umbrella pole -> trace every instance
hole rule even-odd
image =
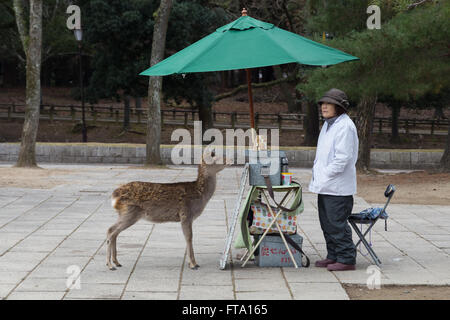
[[[247,80],[248,88],[248,93],[250,109],[250,114],[251,128],[255,129],[254,109],[253,104],[252,90],[251,79],[251,73],[250,69],[246,69]]]
[[[252,86],[251,83],[251,71],[250,69],[246,69],[247,80],[248,90],[248,94],[250,110],[250,119],[252,138],[253,147],[256,151],[258,147],[258,144],[255,127],[254,109],[253,104]]]

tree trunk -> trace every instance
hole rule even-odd
[[[450,172],[450,119],[448,124],[449,126],[449,128],[447,138],[446,146],[442,157],[440,161],[441,167],[441,169],[445,172]]]
[[[441,105],[437,105],[436,107],[435,105],[435,109],[434,116],[432,116],[436,119],[446,119],[446,117],[443,111],[443,107]]]
[[[202,135],[208,129],[213,128],[213,123],[212,102],[213,98],[211,94],[208,90],[207,88],[203,87],[202,89],[202,93],[201,100],[198,105],[199,115],[199,120],[202,121]]]
[[[14,3],[18,28],[26,56],[26,98],[25,117],[22,132],[20,150],[16,167],[35,167],[36,163],[35,150],[37,134],[39,123],[41,88],[40,78],[41,66],[42,32],[42,0],[30,0],[30,9],[29,36],[25,35],[25,19],[23,15],[23,9],[21,1],[17,0]]]
[[[397,143],[399,142],[399,138],[398,121],[400,110],[400,105],[398,102],[394,102],[391,104],[392,112],[392,121],[391,134],[391,138],[390,142],[393,143]]]
[[[303,122],[304,126],[305,137],[304,146],[317,146],[318,137],[320,132],[319,129],[319,106],[314,102],[309,101],[305,102],[306,106],[306,116]]]
[[[222,84],[222,88],[228,88],[229,86],[229,72],[227,71],[222,71],[221,74]]]
[[[296,105],[295,100],[292,95],[292,90],[287,83],[288,82],[282,82],[279,84],[281,93],[288,106],[288,112],[295,113],[293,112],[298,112],[298,109]],[[277,65],[278,66],[273,66],[274,71],[275,73],[276,79],[283,79],[283,76],[281,67]]]
[[[162,164],[160,152],[161,130],[161,112],[160,108],[162,83],[162,77],[155,77],[151,76],[149,80],[148,99],[149,102],[148,107],[147,132],[146,139],[146,165]],[[167,29],[169,17],[172,6],[172,0],[162,0],[156,14],[153,36],[151,57],[150,64],[152,66],[161,61],[164,56]]]
[[[375,108],[377,99],[375,95],[375,97],[363,97],[360,102],[358,106],[356,128],[357,126],[359,141],[359,145],[358,160],[356,166],[357,169],[364,172],[370,170],[370,155],[372,140],[373,118],[374,118]]]
[[[123,129],[124,131],[128,131],[130,128],[130,97],[129,95],[125,95],[124,100],[124,114]]]

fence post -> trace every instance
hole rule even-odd
[[[236,121],[236,112],[232,112],[231,115],[231,125],[233,129],[235,129]]]
[[[217,118],[216,111],[213,111],[213,121],[216,122],[217,120]]]
[[[431,122],[431,135],[435,134],[434,133],[435,122],[434,118]]]
[[[408,134],[409,134],[409,123],[407,118],[405,121],[405,133]]]
[[[135,113],[137,114],[138,118],[138,123],[140,123],[140,118],[142,110],[142,98],[140,97],[135,97]]]
[[[136,110],[137,114],[137,123],[140,124],[141,122],[141,110],[139,109]]]
[[[116,109],[115,112],[116,119],[116,123],[119,123],[119,110]]]
[[[172,110],[172,119],[175,120],[176,118],[176,112],[174,107]]]
[[[110,112],[110,118],[113,118],[114,113],[113,112],[113,107],[111,104],[109,108]]]
[[[184,125],[187,129],[188,123],[188,113],[186,112],[184,112]]]
[[[11,121],[11,108],[12,110],[11,106],[8,106],[8,121]]]
[[[161,110],[160,114],[161,122],[161,127],[165,126],[164,125],[164,110]]]
[[[71,117],[72,121],[75,121],[75,109],[73,105],[70,105],[70,109]]]
[[[380,118],[379,121],[379,133],[382,133],[382,118]]]
[[[53,122],[54,108],[53,104],[52,106],[51,104],[49,112],[50,122]]]
[[[259,114],[257,111],[255,114],[255,130],[257,130],[259,126]]]
[[[96,125],[97,119],[97,115],[98,111],[94,109],[93,114],[93,121],[94,125]]]
[[[279,112],[277,115],[278,128],[280,133],[281,133],[282,118]]]

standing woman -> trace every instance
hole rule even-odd
[[[338,89],[331,89],[318,101],[325,121],[319,136],[309,190],[318,194],[318,208],[321,227],[325,238],[327,250],[327,256],[325,260],[316,261],[316,267],[326,267],[330,271],[355,270],[356,256],[356,249],[352,239],[352,232],[347,220],[352,211],[353,205],[353,196],[356,192],[356,164],[358,153],[358,137],[355,125],[347,114],[349,104],[346,94]]]

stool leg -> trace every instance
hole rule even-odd
[[[360,239],[361,240],[357,243],[362,242],[368,251],[372,258],[378,267],[381,267],[381,262],[369,244],[366,240],[364,236],[353,221],[350,221],[350,223],[353,228],[357,234]]]
[[[248,249],[245,249],[245,253],[243,255],[240,259],[240,261],[243,261],[244,259],[244,257],[245,259],[248,253],[249,253]]]
[[[365,239],[365,237],[372,228],[374,225],[376,221],[374,223],[373,221],[364,233],[363,236]],[[361,240],[359,240],[355,246],[358,246],[360,244]],[[356,224],[355,223],[355,228],[357,228]]]
[[[281,228],[275,218],[275,223],[277,227],[281,237],[286,247],[296,269],[298,266],[292,253],[281,229]],[[268,209],[273,217],[274,215],[275,217],[274,212],[273,212],[268,199],[265,193],[263,191],[263,194],[268,204]],[[278,217],[282,210],[281,209],[277,216]]]
[[[272,213],[272,215],[274,218],[267,228],[263,234],[260,238],[256,245],[254,246],[244,262],[241,267],[244,268],[247,263],[258,247],[273,225],[280,214],[281,214],[282,210],[280,210],[275,217]],[[262,192],[268,202],[267,197],[264,192],[263,190]],[[270,202],[267,203],[268,207],[270,208]],[[295,260],[294,263],[295,265]]]

